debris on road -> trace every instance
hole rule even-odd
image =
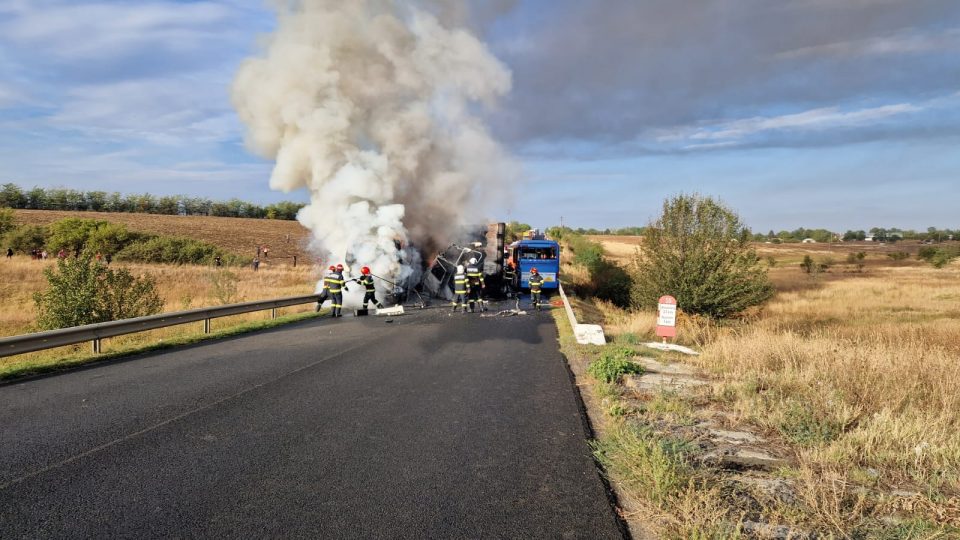
[[[402,305],[398,305],[385,308],[380,308],[376,310],[376,316],[398,316],[404,314],[404,309]]]

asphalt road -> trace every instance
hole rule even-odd
[[[388,322],[375,317],[315,321],[0,386],[0,538],[211,537],[392,538],[621,538],[622,534],[590,454],[574,390],[556,343],[556,330],[548,313],[500,319],[448,314],[446,310],[424,310]]]

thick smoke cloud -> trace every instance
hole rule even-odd
[[[476,111],[492,107],[511,87],[511,73],[469,31],[451,25],[468,12],[458,10],[458,3],[432,1],[416,4],[394,0],[305,0],[280,2],[277,6],[278,28],[265,44],[263,55],[244,62],[233,87],[234,106],[247,127],[247,143],[258,154],[277,161],[269,185],[276,190],[289,191],[305,188],[311,193],[311,202],[298,217],[313,233],[312,249],[328,260],[371,266],[376,274],[401,279],[419,270],[420,257],[449,242],[458,225],[482,219],[484,209],[506,193],[514,175],[512,163],[492,137]]]

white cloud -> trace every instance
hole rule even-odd
[[[736,145],[752,136],[780,132],[814,132],[870,126],[895,117],[917,113],[950,101],[954,96],[927,101],[919,104],[903,103],[846,111],[837,107],[817,108],[798,113],[767,117],[761,116],[733,120],[702,123],[696,126],[683,126],[667,130],[661,130],[648,134],[658,143],[670,145],[681,143],[682,149],[687,150],[724,148]]]
[[[186,144],[227,140],[239,137],[239,125],[229,105],[227,90],[228,78],[217,71],[188,76],[126,81],[76,87],[68,91],[60,110],[49,118],[49,123],[58,128],[75,130],[116,140],[135,139],[161,144]]]
[[[813,109],[799,113],[772,117],[755,117],[722,123],[709,128],[696,130],[689,138],[697,140],[740,139],[761,132],[783,130],[820,130],[860,126],[870,124],[893,116],[920,111],[922,108],[909,104],[896,104],[847,112],[835,107]]]
[[[811,58],[824,57],[846,57],[879,56],[954,51],[960,49],[960,29],[953,28],[941,32],[933,33],[929,32],[924,33],[913,30],[909,31],[902,31],[892,35],[859,40],[835,42],[804,47],[780,53],[776,56],[783,59]]]
[[[128,4],[87,2],[83,3],[42,4],[28,8],[21,6],[11,10],[14,15],[0,24],[3,40],[63,59],[96,59],[101,61],[148,46],[163,47],[172,50],[192,50],[212,39],[219,39],[224,33],[223,27],[232,14],[229,8],[215,3],[139,2]]]

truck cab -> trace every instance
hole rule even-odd
[[[529,289],[529,278],[531,269],[536,267],[544,279],[543,290],[548,291],[556,290],[559,285],[560,267],[560,247],[557,242],[540,237],[525,238],[511,244],[508,249],[508,264],[515,269],[514,289],[519,290]]]

